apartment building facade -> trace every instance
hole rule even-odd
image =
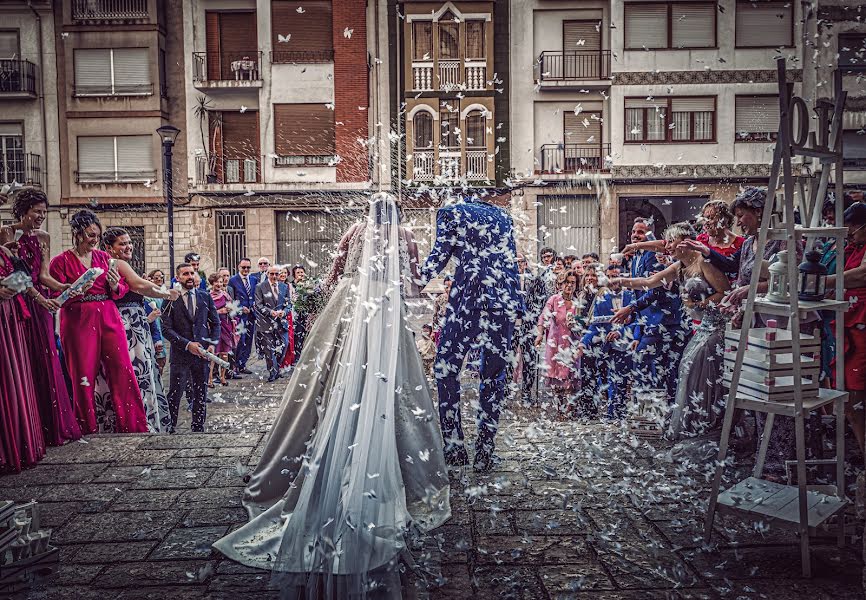
[[[189,150],[190,204],[208,217],[214,238],[201,252],[216,265],[234,267],[242,256],[266,256],[280,264],[302,264],[313,274],[322,274],[345,227],[362,214],[364,195],[381,174],[372,168],[374,125],[382,119],[370,102],[371,73],[380,66],[375,57],[375,38],[367,23],[377,19],[378,4],[360,1],[196,0],[184,4],[184,44],[186,56],[186,100],[188,108],[184,124]]]
[[[179,3],[162,0],[54,0],[54,14],[59,124],[61,218],[85,206],[98,213],[104,227],[122,226],[129,231],[135,245],[133,265],[140,273],[154,267],[168,267],[168,239],[163,184],[162,147],[156,129],[164,124],[177,123],[185,112],[182,82]],[[175,218],[177,254],[201,243],[195,213],[179,210]],[[185,198],[187,182],[176,174],[186,172],[186,139],[180,135],[174,148],[174,196]],[[65,223],[61,227],[63,248],[72,244],[71,233]]]
[[[46,225],[52,233],[59,234],[59,202],[60,196],[57,110],[54,24],[50,0],[27,2],[10,1],[0,4],[0,133],[0,188],[11,188],[30,185],[40,187],[48,196],[52,210]],[[13,220],[10,208],[0,206],[0,223],[7,223]]]
[[[788,77],[799,91],[803,78],[799,3],[726,0],[719,2],[618,0],[593,4],[588,2],[513,0],[512,79],[515,90],[512,108],[512,150],[517,178],[534,181],[514,207],[526,213],[528,250],[535,252],[538,245],[552,245],[563,253],[608,252],[624,244],[635,217],[651,217],[658,232],[672,222],[693,218],[707,199],[732,199],[741,185],[766,183],[778,119],[775,57],[781,53],[790,58]]]

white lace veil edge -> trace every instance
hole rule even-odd
[[[395,434],[395,397],[401,315],[399,241],[399,217],[396,202],[391,194],[380,193],[372,196],[366,226],[357,289],[353,290],[351,319],[337,365],[329,375],[336,381],[302,467],[305,474],[296,506],[286,525],[281,545],[273,567],[273,578],[285,598],[400,598],[400,575],[397,568],[406,545],[406,527],[411,519],[406,505]]]

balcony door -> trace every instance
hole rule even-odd
[[[562,168],[564,172],[571,173],[579,171],[601,171],[604,163],[602,117],[602,113],[583,111],[576,115],[572,111],[564,113],[563,154]]]
[[[601,22],[597,20],[569,20],[563,22],[563,52],[561,77],[566,80],[583,79],[601,79],[602,55]]]
[[[224,80],[235,79],[236,73],[232,67],[232,63],[238,61],[258,61],[257,23],[255,12],[223,12],[207,11],[206,19],[207,76],[209,80]],[[256,64],[254,69],[257,73],[261,66]]]
[[[258,183],[260,175],[260,156],[259,145],[258,112],[249,110],[242,113],[238,111],[222,111],[217,134],[212,136],[214,154],[217,158],[216,171],[222,184]]]
[[[8,124],[0,123],[0,182],[5,184],[18,183],[25,184],[23,136],[23,126],[19,124]]]

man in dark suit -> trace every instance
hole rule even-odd
[[[256,344],[259,352],[264,355],[269,373],[268,383],[280,377],[279,373],[281,358],[283,354],[283,333],[286,326],[286,317],[289,309],[288,286],[278,280],[279,269],[272,265],[267,272],[266,281],[261,282],[255,290]]]
[[[209,365],[203,351],[213,348],[218,341],[220,329],[219,315],[210,294],[195,287],[195,270],[187,262],[176,267],[176,278],[182,289],[180,297],[174,301],[166,301],[163,306],[162,325],[164,337],[171,343],[170,364],[170,387],[168,398],[172,423],[170,431],[174,432],[177,423],[180,401],[185,391],[192,399],[192,432],[203,432],[206,416],[206,385]]]
[[[439,339],[435,370],[439,396],[440,420],[445,446],[445,459],[451,466],[468,464],[460,413],[460,371],[466,354],[471,350],[480,349],[481,353],[479,398],[477,420],[479,424],[474,467],[478,472],[489,472],[495,465],[494,440],[506,390],[506,367],[511,357],[511,340],[516,319],[523,313],[523,299],[520,293],[512,218],[504,210],[475,197],[440,208],[437,215],[436,240],[422,270],[422,279],[426,283],[444,269],[451,258],[456,259],[457,265],[449,298],[449,311]]]
[[[256,288],[260,282],[257,275],[251,273],[252,266],[249,258],[242,258],[238,265],[239,273],[229,278],[229,288],[232,292],[234,300],[238,301],[240,308],[239,321],[242,325],[240,338],[235,353],[238,372],[244,374],[251,374],[246,365],[251,353],[255,331],[254,298]]]

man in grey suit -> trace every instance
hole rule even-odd
[[[267,367],[269,374],[268,383],[280,378],[280,364],[282,355],[283,335],[284,329],[287,325],[287,314],[290,309],[288,286],[278,281],[279,268],[272,266],[268,268],[266,280],[262,282],[256,287],[254,299],[254,309],[256,316],[255,339],[258,351],[265,356]]]

